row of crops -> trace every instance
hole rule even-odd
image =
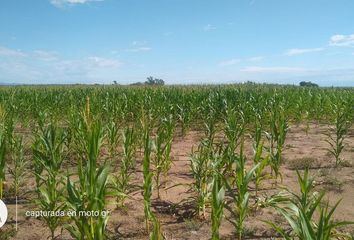
[[[313,179],[307,170],[298,173],[299,193],[282,191],[265,199],[257,195],[264,181],[271,181],[274,186],[282,182],[282,154],[289,127],[294,124],[304,124],[308,129],[311,123],[328,123],[331,127],[327,134],[328,150],[333,160],[333,167],[340,167],[343,161],[342,154],[345,139],[354,119],[354,89],[308,88],[256,85],[232,85],[227,86],[198,86],[136,87],[96,86],[8,87],[0,89],[0,199],[10,199],[26,192],[24,184],[32,179],[36,187],[27,196],[43,214],[39,217],[47,226],[54,240],[63,228],[75,239],[102,240],[110,237],[107,228],[110,214],[104,214],[112,203],[118,208],[123,208],[134,191],[142,192],[146,234],[152,239],[163,239],[163,229],[157,216],[152,207],[152,202],[160,197],[160,190],[166,188],[165,183],[173,163],[171,152],[175,137],[184,137],[191,129],[203,132],[203,136],[197,147],[190,151],[190,171],[193,181],[188,187],[193,193],[192,203],[195,208],[195,217],[211,220],[211,239],[220,239],[219,229],[227,213],[235,231],[235,239],[245,238],[245,222],[250,212],[262,208],[272,208],[279,212],[289,224],[291,232],[270,221],[266,223],[280,236],[286,239],[333,239],[340,236],[350,238],[336,229],[351,222],[335,222],[332,215],[336,207],[323,203],[324,193],[317,194],[313,189]],[[59,216],[50,213],[64,211],[99,213],[88,215]],[[254,153],[253,158],[247,158],[245,152],[246,138],[251,140]],[[132,184],[137,171],[142,171],[142,181],[138,184]],[[5,192],[5,185],[11,186]],[[256,191],[249,191],[252,186]]]

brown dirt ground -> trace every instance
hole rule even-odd
[[[288,133],[284,153],[284,163],[281,169],[283,180],[283,185],[294,191],[298,189],[296,173],[294,168],[303,166],[304,162],[310,162],[312,175],[316,177],[317,190],[326,190],[326,197],[332,205],[341,198],[342,200],[335,214],[335,219],[346,220],[354,220],[354,167],[354,129],[351,129],[345,141],[345,148],[342,156],[346,161],[346,167],[333,168],[334,160],[325,150],[328,145],[325,141],[326,137],[324,133],[328,130],[329,126],[325,124],[311,124],[307,135],[303,125],[292,125]],[[184,184],[161,191],[161,200],[153,199],[153,209],[161,223],[161,227],[167,240],[175,240],[189,239],[198,240],[210,239],[211,233],[211,224],[210,219],[200,220],[192,216],[193,206],[186,204],[178,204],[183,200],[193,196],[193,193],[188,191],[187,184],[193,181],[189,169],[189,157],[192,147],[197,147],[203,133],[199,131],[192,130],[184,137],[175,137],[173,144],[172,154],[174,164],[171,169],[165,186],[172,186],[176,184]],[[110,214],[108,228],[114,239],[149,239],[144,229],[144,216],[142,196],[140,190],[132,193],[132,198],[127,201],[126,208],[116,210],[113,200],[109,206]],[[24,216],[26,211],[35,209],[35,204],[28,202],[18,204],[18,230],[16,236],[9,239],[45,240],[51,235],[42,220]],[[252,212],[246,221],[247,239],[269,239],[275,236],[274,232],[261,220],[271,220],[281,224],[285,221],[271,209],[259,209],[255,212]],[[224,219],[221,226],[221,233],[222,239],[235,239],[233,226]],[[8,229],[15,224],[15,203],[8,203],[9,213],[8,222],[2,230]],[[272,187],[271,180],[266,180],[263,184],[260,196],[270,195],[278,191]],[[134,175],[134,182],[141,185],[142,179],[141,166],[138,164],[138,171]],[[252,152],[250,139],[246,142],[246,153],[251,163]],[[58,239],[71,239],[67,232],[58,230]],[[25,187],[26,190],[34,189],[35,185],[29,176],[28,182]],[[343,230],[354,234],[354,227],[347,227]],[[250,204],[254,204],[253,197]]]

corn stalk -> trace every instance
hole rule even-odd
[[[37,191],[38,197],[37,204],[42,211],[51,212],[55,212],[60,211],[64,208],[63,195],[64,188],[62,187],[63,179],[61,173],[61,167],[64,159],[65,133],[54,125],[50,124],[49,126],[40,126],[39,132],[36,135],[36,142],[33,146],[33,152],[35,165],[37,165],[36,169],[41,169],[41,172],[35,172],[37,183]],[[51,238],[55,239],[55,231],[60,224],[61,223],[60,216],[49,214],[43,217],[51,232]]]
[[[338,167],[343,161],[342,157],[341,159],[341,154],[344,148],[344,141],[349,128],[350,128],[351,123],[349,118],[350,116],[350,109],[346,109],[338,104],[333,104],[332,107],[335,119],[334,120],[334,136],[330,132],[325,135],[329,138],[325,140],[330,146],[331,147],[327,148],[328,152],[335,158],[335,166]]]
[[[337,228],[352,224],[354,224],[354,222],[344,221],[337,221],[333,220],[333,215],[340,202],[339,200],[332,208],[329,207],[328,202],[323,206],[322,201],[324,193],[313,192],[313,183],[314,179],[310,177],[308,169],[305,169],[304,175],[302,177],[297,170],[298,181],[300,188],[300,194],[293,193],[288,190],[284,193],[280,193],[266,200],[261,204],[266,207],[272,207],[283,216],[290,226],[291,231],[286,230],[270,221],[264,221],[285,239],[290,240],[296,239],[303,240],[319,240],[342,239],[350,240],[352,237],[341,233],[337,231]]]
[[[223,186],[223,182],[219,172],[214,172],[213,177],[213,181],[211,206],[212,210],[211,214],[212,228],[212,240],[219,240],[220,238],[219,230],[221,223],[222,218],[223,216],[224,200],[225,190]]]
[[[78,174],[79,178],[78,182],[72,182],[68,175],[66,186],[68,194],[67,199],[67,209],[76,213],[76,215],[70,216],[75,225],[66,225],[66,228],[75,239],[100,240],[106,239],[106,229],[108,218],[108,214],[106,208],[106,199],[109,195],[107,186],[110,166],[106,163],[100,166],[98,160],[104,136],[102,128],[100,123],[91,119],[89,107],[86,106],[86,113],[82,123],[82,127],[78,130],[82,133],[78,135],[84,138],[80,140],[84,145],[85,149],[84,153],[78,164]],[[97,213],[98,216],[86,215],[93,212]]]
[[[240,148],[240,152],[238,156],[231,156],[235,164],[234,175],[232,180],[236,186],[236,190],[232,188],[232,186],[229,182],[230,178],[224,177],[224,181],[226,189],[228,190],[232,199],[232,205],[234,206],[225,205],[225,208],[228,209],[231,214],[232,218],[230,221],[234,226],[236,230],[237,238],[240,240],[243,238],[244,232],[244,222],[250,210],[249,203],[250,194],[248,188],[256,170],[259,166],[259,164],[253,166],[251,170],[247,171],[245,167],[246,159],[243,152],[244,145],[244,141],[242,138]]]

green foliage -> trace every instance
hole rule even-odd
[[[248,172],[245,167],[246,162],[246,158],[243,152],[244,145],[244,141],[242,138],[241,143],[240,151],[239,155],[233,155],[232,158],[234,162],[234,175],[231,177],[231,184],[229,183],[230,179],[224,176],[224,182],[227,189],[232,199],[232,207],[225,205],[225,208],[228,209],[232,217],[231,222],[235,227],[238,239],[241,240],[243,236],[244,232],[244,222],[250,210],[249,204],[250,194],[248,189],[249,185],[253,178],[254,174],[256,170],[259,166],[259,164],[255,165]],[[232,189],[232,184],[235,184],[236,189]]]
[[[270,132],[266,134],[268,139],[269,143],[268,151],[270,156],[269,162],[273,172],[274,172],[276,181],[279,176],[282,177],[279,171],[282,163],[282,153],[284,144],[286,139],[286,135],[288,130],[288,121],[285,112],[284,107],[280,106],[271,111],[270,112]],[[275,107],[275,102],[273,102],[273,107]]]
[[[298,181],[300,188],[300,194],[296,194],[289,191],[286,193],[281,193],[276,195],[265,201],[264,206],[272,207],[281,214],[291,227],[291,232],[287,231],[274,223],[269,221],[265,221],[285,239],[289,240],[293,239],[308,240],[318,240],[343,239],[353,239],[349,236],[340,233],[335,229],[347,225],[354,224],[354,222],[342,221],[337,221],[333,220],[333,215],[340,201],[338,201],[331,209],[328,203],[323,206],[322,201],[324,193],[313,192],[313,184],[314,178],[310,177],[308,169],[306,169],[302,177],[297,170]],[[314,214],[319,214],[317,219]]]
[[[161,240],[165,239],[165,238],[161,230],[161,225],[158,219],[153,215],[152,214],[152,218],[153,228],[150,234],[150,240]]]
[[[106,131],[107,129],[107,133],[108,147],[111,160],[114,160],[116,156],[117,149],[119,142],[119,129],[118,124],[114,121],[110,121],[110,122],[107,126]]]
[[[150,230],[150,223],[153,218],[153,214],[151,210],[151,200],[153,189],[153,182],[152,184],[153,173],[150,168],[151,156],[152,146],[152,142],[150,138],[150,131],[148,127],[146,127],[144,131],[144,149],[143,170],[143,189],[144,207],[145,221],[146,225],[146,229],[149,234]]]
[[[36,178],[38,199],[37,204],[42,211],[49,212],[54,212],[61,211],[64,207],[63,193],[64,189],[62,186],[63,180],[61,172],[61,168],[64,158],[64,149],[65,145],[64,142],[66,138],[65,133],[62,129],[59,129],[51,123],[49,126],[41,125],[38,132],[36,135],[36,139],[33,148],[34,161],[36,166],[35,170],[40,170],[34,172]],[[51,238],[55,239],[55,231],[61,222],[60,216],[48,214],[43,216],[43,217],[51,232]]]
[[[160,199],[161,176],[162,172],[166,178],[168,173],[168,172],[172,165],[172,161],[170,156],[172,144],[174,129],[174,122],[171,115],[167,118],[163,118],[157,130],[156,137],[154,142],[155,156],[152,160],[152,164],[154,165],[154,173],[155,185],[157,189],[157,195]]]
[[[341,157],[341,154],[344,148],[344,140],[349,129],[351,125],[350,118],[351,117],[350,112],[351,114],[350,109],[346,108],[347,107],[340,104],[332,104],[332,108],[334,115],[334,136],[330,132],[326,134],[328,138],[326,142],[331,146],[327,149],[331,155],[335,158],[335,163],[336,167],[340,165],[343,160]]]
[[[6,138],[4,133],[2,132],[0,132],[0,199],[4,198],[3,197],[3,184],[5,180],[6,158],[5,159],[6,154]]]
[[[129,194],[132,190],[131,179],[132,170],[134,169],[135,165],[134,154],[135,156],[137,136],[133,128],[125,128],[123,132],[123,152],[121,157],[119,173],[112,178],[113,188],[117,197],[117,207],[124,207],[124,203]]]
[[[220,224],[221,226],[221,221],[223,216],[224,200],[225,190],[223,186],[223,183],[222,178],[218,172],[214,172],[213,177],[212,198],[211,202],[211,206],[212,212],[211,211],[212,231],[212,240],[218,240],[220,239],[219,232]]]
[[[146,80],[145,83],[147,85],[163,85],[165,84],[164,80],[160,79],[154,78],[151,76],[147,78],[147,82]]]
[[[83,127],[78,129],[82,133],[78,135],[83,137],[81,140],[85,147],[86,148],[78,166],[79,181],[73,183],[68,175],[67,180],[66,187],[68,195],[66,201],[67,208],[71,211],[76,212],[76,216],[71,217],[75,225],[66,225],[66,228],[75,239],[101,240],[106,239],[106,228],[108,219],[108,215],[106,209],[106,199],[109,195],[108,188],[109,165],[106,163],[100,166],[98,160],[104,135],[100,122],[92,121],[89,116],[89,107],[83,119]],[[85,213],[97,212],[99,216],[86,216]]]
[[[191,186],[192,190],[197,194],[195,198],[197,205],[197,211],[199,217],[205,218],[206,210],[206,206],[209,202],[211,193],[212,181],[212,177],[211,152],[209,152],[213,150],[208,147],[209,145],[208,140],[203,140],[199,146],[197,151],[193,152],[190,161],[190,165],[191,171],[194,181]]]
[[[223,187],[225,191],[225,200],[231,201],[232,220],[238,233],[238,237],[245,236],[244,222],[248,215],[250,207],[250,182],[255,182],[256,194],[266,176],[265,171],[269,165],[276,178],[281,177],[282,154],[288,129],[288,125],[306,120],[306,124],[333,121],[335,128],[328,140],[331,153],[336,159],[337,165],[341,164],[345,137],[353,119],[353,105],[354,99],[353,88],[302,88],[293,86],[261,85],[252,83],[211,86],[158,86],[154,87],[138,86],[21,86],[0,88],[0,195],[4,195],[2,187],[9,169],[13,186],[18,193],[22,175],[26,165],[23,157],[31,159],[24,150],[27,146],[22,146],[16,136],[23,136],[23,143],[30,142],[26,130],[39,128],[34,137],[33,149],[38,151],[34,156],[34,164],[27,164],[34,170],[38,197],[43,199],[38,205],[44,209],[60,207],[64,201],[59,195],[65,196],[65,206],[68,210],[81,211],[96,210],[102,212],[107,209],[107,203],[111,197],[117,200],[117,205],[123,208],[125,200],[132,191],[132,175],[139,159],[137,155],[143,152],[143,182],[144,211],[146,219],[146,226],[153,239],[161,236],[160,224],[151,210],[153,186],[157,188],[158,197],[163,176],[166,180],[172,164],[171,153],[172,140],[176,132],[181,132],[184,138],[187,131],[191,131],[194,140],[200,130],[204,131],[203,139],[191,156],[190,163],[193,180],[191,187],[194,192],[193,199],[196,203],[199,216],[205,217],[211,208],[215,238],[220,224],[222,203],[217,197]],[[105,239],[108,217],[92,218],[75,216],[71,218],[71,225],[65,226],[75,239]],[[253,167],[248,167],[243,151],[243,139],[252,134],[253,142]],[[215,172],[222,174],[225,178],[221,184],[216,184]],[[68,181],[63,181],[63,162],[67,168]],[[50,130],[50,125],[56,126],[55,134]],[[326,212],[324,207],[323,216],[328,216],[331,209]],[[116,168],[110,168],[110,163],[115,164]],[[56,205],[51,205],[57,197]],[[153,77],[150,82],[156,85]],[[65,141],[60,143],[63,136]],[[47,146],[61,146],[56,148]],[[108,173],[112,169],[112,176]]]
[[[318,87],[318,84],[313,83],[309,81],[308,82],[304,81],[303,81],[298,84],[302,87]]]
[[[260,143],[256,149],[254,149],[254,157],[253,159],[254,165],[258,165],[254,172],[254,179],[256,191],[256,196],[258,196],[258,191],[260,186],[262,182],[267,176],[265,173],[265,169],[269,164],[269,155],[265,156],[267,157],[262,157],[263,149],[263,143],[264,142]]]
[[[26,160],[24,156],[24,149],[23,138],[19,136],[15,136],[13,140],[13,143],[11,147],[11,153],[12,167],[9,167],[9,173],[12,177],[13,181],[12,183],[12,187],[15,196],[19,196],[21,188],[25,182],[26,168],[28,166],[28,162]]]

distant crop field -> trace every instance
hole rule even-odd
[[[354,215],[354,168],[354,88],[329,88],[247,84],[238,85],[202,86],[24,86],[0,87],[0,197],[9,209],[7,222],[0,230],[0,239],[172,239],[300,239],[305,240],[352,239]]]

